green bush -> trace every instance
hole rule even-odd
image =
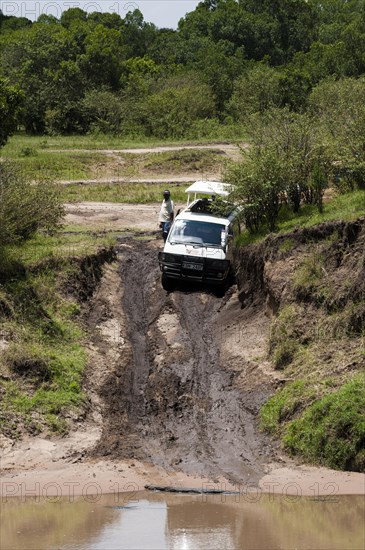
[[[94,132],[98,132],[116,134],[122,133],[123,129],[124,115],[124,109],[121,99],[111,92],[106,90],[90,90],[85,96],[82,103],[86,120],[88,125]]]
[[[47,181],[33,182],[29,180],[11,163],[3,162],[0,166],[0,247],[28,239],[40,229],[51,231],[57,229],[64,212],[57,189],[54,185]]]

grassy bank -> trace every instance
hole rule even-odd
[[[277,313],[272,322],[269,340],[268,354],[274,369],[281,371],[286,383],[261,409],[261,427],[281,439],[284,449],[308,462],[346,470],[365,471],[365,255],[365,225],[363,219],[347,224],[336,223],[314,227],[312,233],[294,232],[286,238],[271,238],[266,252],[270,257],[270,266],[266,281],[267,291],[276,302]],[[275,282],[280,280],[281,292]],[[264,250],[265,242],[259,246]]]
[[[360,216],[365,215],[365,190],[357,190],[352,192],[335,196],[327,201],[324,205],[322,214],[319,212],[317,207],[310,205],[306,205],[302,206],[299,212],[295,214],[289,208],[284,206],[281,211],[279,217],[276,230],[274,234],[277,235],[288,233],[299,229],[313,227],[324,222],[339,220],[349,221],[354,220]],[[248,244],[259,242],[266,238],[269,233],[267,227],[263,227],[256,233],[250,233],[244,230],[237,240],[238,246],[244,246]]]
[[[87,357],[84,347],[86,339],[81,320],[82,302],[86,291],[83,286],[94,283],[100,273],[99,260],[97,251],[110,246],[112,239],[76,234],[61,234],[52,237],[38,235],[20,247],[13,247],[3,251],[0,264],[0,389],[2,400],[0,415],[0,429],[3,434],[12,438],[21,436],[24,431],[35,434],[46,431],[66,433],[71,420],[78,418],[85,411],[86,403],[81,384]]]
[[[281,438],[285,448],[289,453],[301,457],[307,462],[314,464],[324,465],[331,468],[345,470],[364,471],[365,467],[364,437],[365,431],[365,374],[360,374],[339,386],[337,382],[330,378],[320,380],[316,382],[300,379],[289,384],[266,403],[261,412],[261,425],[264,429]]]

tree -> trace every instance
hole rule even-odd
[[[108,86],[114,90],[118,90],[121,72],[121,63],[126,57],[126,49],[123,41],[122,34],[119,30],[107,28],[100,24],[95,26],[85,39],[85,53],[78,58],[78,62],[82,71],[92,86]]]
[[[140,10],[129,11],[124,18],[114,13],[87,12],[79,8],[67,9],[59,19],[43,13],[34,24],[23,18],[7,17],[0,11],[0,26],[1,76],[7,79],[9,86],[18,86],[24,93],[23,123],[27,132],[40,134],[48,131],[61,133],[84,132],[89,127],[83,116],[84,98],[91,91],[99,91],[105,99],[105,92],[111,92],[113,109],[108,115],[116,119],[116,100],[122,103],[120,126],[146,127],[148,132],[170,133],[174,125],[180,135],[183,127],[188,128],[193,119],[204,121],[204,116],[189,116],[185,105],[180,113],[172,114],[174,97],[179,105],[184,105],[183,97],[189,96],[190,74],[199,74],[200,83],[208,90],[206,112],[215,116],[215,124],[232,119],[244,124],[248,115],[275,107],[288,106],[292,111],[305,112],[311,88],[330,74],[337,78],[362,75],[365,71],[365,57],[363,45],[365,38],[364,0],[231,0],[202,0],[193,11],[180,20],[178,30],[160,29],[145,21]],[[167,124],[167,114],[162,111],[160,128],[154,115],[143,120],[141,112],[158,112],[158,97],[159,93],[172,118]],[[186,90],[180,92],[173,86],[168,93],[162,84],[163,79],[170,82],[173,74]],[[98,124],[105,126],[98,114]],[[116,131],[113,122],[109,127]],[[211,109],[212,96],[215,104]],[[198,111],[203,112],[201,104]]]
[[[5,79],[0,78],[0,118],[1,122],[0,129],[0,147],[2,147],[6,142],[9,136],[16,130],[19,117],[20,110],[23,103],[23,95],[17,86],[9,86]]]
[[[87,20],[96,24],[100,24],[110,29],[114,29],[119,30],[123,28],[124,24],[122,18],[116,13],[108,13],[94,12],[89,14]]]
[[[49,80],[48,85],[49,96],[47,102],[47,108],[45,112],[45,126],[48,133],[62,134],[81,133],[86,130],[81,104],[86,86],[85,78],[76,62],[70,60],[68,61],[61,61],[57,69],[48,73]]]
[[[364,186],[365,176],[365,78],[347,78],[336,81],[332,78],[323,81],[314,88],[309,98],[309,109],[313,116],[317,117],[327,135],[334,159],[337,161],[336,166],[339,185],[345,188],[352,188],[356,185]]]
[[[285,177],[285,193],[295,212],[299,210],[302,200],[311,203],[315,203],[315,199],[319,199],[318,206],[321,202],[317,187],[315,194],[313,188],[313,182],[318,180],[313,179],[313,174],[320,170],[327,182],[331,168],[331,152],[323,143],[323,136],[319,126],[314,118],[307,114],[294,113],[286,109],[274,109],[266,112],[264,117],[259,118],[256,116],[252,118],[250,130],[255,146],[259,151],[258,155],[267,150],[272,150],[277,159],[281,159]],[[324,190],[323,186],[322,195]]]
[[[217,43],[207,39],[200,49],[196,53],[195,61],[189,65],[191,69],[200,73],[205,81],[213,92],[215,97],[215,102],[218,113],[223,112],[225,104],[230,98],[233,91],[233,82],[242,72],[245,66],[243,51],[239,49],[235,51],[230,43],[223,40]]]
[[[291,110],[298,111],[304,110],[309,92],[311,88],[310,76],[303,70],[301,70],[293,66],[288,66],[280,71],[279,86],[279,92],[281,99],[281,107],[288,106]]]
[[[156,85],[157,89],[140,104],[140,122],[144,125],[147,135],[151,135],[162,138],[170,137],[177,138],[183,137],[189,130],[194,121],[213,117],[215,113],[215,108],[213,95],[208,85],[202,82],[198,75],[192,73],[161,80]]]
[[[185,63],[187,58],[185,54],[186,47],[186,43],[179,32],[171,29],[160,29],[156,34],[155,38],[148,51],[148,56],[158,64],[167,67]]]
[[[161,66],[156,64],[154,61],[147,56],[142,58],[136,57],[129,59],[122,64],[121,85],[124,97],[129,97],[132,99],[137,100],[145,96],[151,92],[151,87],[162,74],[163,72],[167,76],[168,71]]]
[[[76,24],[76,25],[81,21],[86,21],[88,16],[87,12],[77,7],[73,8],[70,8],[62,13],[60,21],[62,25],[66,28],[70,28],[72,25]]]
[[[228,105],[229,112],[232,113],[236,120],[245,123],[248,116],[254,113],[263,113],[270,108],[281,105],[280,82],[280,74],[277,70],[262,63],[256,63],[241,75],[234,83],[234,91]]]
[[[274,230],[282,203],[288,200],[294,211],[298,211],[302,200],[315,203],[321,211],[323,193],[332,165],[330,155],[321,142],[317,127],[309,116],[292,113],[287,108],[268,111],[263,115],[255,115],[251,117],[250,132],[253,144],[246,154],[244,161],[228,169],[225,175],[226,180],[234,185],[233,199],[241,205],[243,218],[249,231],[256,232],[264,223],[270,231]]]
[[[157,34],[157,30],[155,25],[145,22],[142,13],[138,8],[132,12],[128,12],[124,18],[123,39],[127,52],[126,56],[127,58],[134,57],[144,57],[148,52],[149,48],[154,41]]]
[[[0,9],[0,33],[4,33],[32,26],[32,22],[28,19],[24,17],[6,16]]]
[[[120,134],[123,130],[123,123],[125,116],[125,110],[121,98],[107,90],[95,89],[86,93],[85,97],[82,102],[82,106],[84,113],[85,120],[89,130],[105,133]]]
[[[241,216],[247,229],[253,233],[258,231],[263,224],[267,225],[270,231],[274,231],[280,207],[280,195],[284,190],[285,183],[284,168],[281,163],[281,159],[276,156],[274,150],[267,148],[260,152],[255,148],[245,155],[246,157],[243,162],[235,164],[227,169],[224,176],[226,181],[233,185],[234,190],[231,194],[231,200],[240,206]]]
[[[30,28],[13,34],[3,47],[2,56],[2,71],[11,83],[17,83],[24,95],[24,111],[23,120],[27,133],[44,133],[46,126],[45,115],[47,108],[52,108],[54,90],[53,81],[54,72],[66,58],[71,55],[70,33],[59,24],[50,24],[36,23]]]
[[[238,0],[210,0],[200,2],[196,9],[179,22],[179,29],[185,38],[197,35],[209,37],[215,44],[222,40],[230,42],[235,49],[243,48],[248,59],[262,60],[264,56],[270,56],[272,63],[277,65],[285,63],[291,60],[297,51],[307,51],[316,36],[316,11],[304,0]]]

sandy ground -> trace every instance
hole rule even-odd
[[[212,481],[199,475],[193,475],[189,476],[181,472],[167,471],[160,467],[134,460],[110,460],[84,459],[82,455],[92,443],[93,435],[78,432],[73,434],[70,438],[59,440],[51,440],[39,438],[28,439],[13,447],[3,451],[1,462],[0,496],[5,497],[18,496],[57,496],[98,495],[114,493],[143,491],[146,484],[153,484],[167,486],[190,487],[199,488]],[[220,484],[224,484],[225,480],[215,480]],[[75,448],[79,450],[75,458]],[[83,446],[83,452],[79,452]]]
[[[85,443],[85,433],[74,433],[69,439],[53,440],[38,438],[29,439],[10,447],[3,448],[1,462],[0,494],[1,498],[34,496],[47,497],[58,496],[70,497],[80,495],[100,495],[104,494],[142,491],[146,484],[187,488],[208,488],[246,492],[301,496],[332,498],[337,495],[365,495],[365,476],[359,473],[345,472],[307,466],[282,467],[272,464],[267,466],[269,473],[264,475],[256,484],[231,484],[224,477],[212,478],[197,474],[192,475],[159,467],[144,462],[132,460],[83,459],[82,454],[75,457],[74,451],[75,447],[80,448],[80,442]]]
[[[96,230],[101,230],[116,231],[128,228],[147,231],[158,230],[158,216],[160,204],[152,204],[142,205],[93,202],[82,202],[84,203],[66,204],[66,209],[65,224],[79,226],[92,227]]]

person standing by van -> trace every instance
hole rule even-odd
[[[159,217],[159,225],[162,231],[163,240],[166,241],[167,237],[169,231],[174,218],[174,204],[171,198],[169,189],[163,192],[163,201],[161,205]]]

